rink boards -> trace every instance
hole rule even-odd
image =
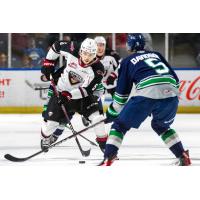
[[[47,95],[47,89],[41,89],[48,87],[49,83],[41,82],[40,77],[41,74],[39,69],[8,69],[4,70],[0,69],[0,113],[41,113],[43,104],[45,103]],[[179,100],[180,100],[179,107],[179,112],[186,113],[200,113],[200,70],[196,69],[196,70],[177,69],[176,72],[180,79],[180,90],[179,88],[181,94]],[[108,106],[112,98],[108,95],[105,95],[104,108]]]

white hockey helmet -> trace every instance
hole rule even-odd
[[[97,45],[95,40],[90,38],[86,38],[82,43],[81,46],[80,51],[82,51],[92,54],[94,54],[94,57],[96,57],[97,49]]]
[[[97,36],[93,39],[95,40],[97,44],[101,43],[105,45],[106,45],[106,41],[104,37],[102,36]]]

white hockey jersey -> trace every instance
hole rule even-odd
[[[66,66],[61,74],[60,78],[58,80],[57,84],[57,88],[59,92],[66,91],[70,92],[72,96],[72,99],[79,99],[87,96],[93,93],[98,85],[102,80],[104,72],[104,68],[100,61],[98,59],[94,60],[91,64],[87,66],[83,66],[80,59],[71,54],[68,50],[69,43],[63,42],[60,41],[59,45],[58,42],[52,46],[52,47],[49,51],[46,57],[46,59],[53,60],[57,59],[60,55],[64,56],[66,61]]]
[[[110,89],[116,87],[116,80],[115,83],[112,85],[107,85],[106,82],[107,78],[109,77],[112,72],[114,72],[117,76],[118,74],[118,68],[117,70],[118,65],[114,57],[112,56],[106,55],[100,60],[104,67],[105,72],[104,75],[102,82],[103,86],[107,89]]]

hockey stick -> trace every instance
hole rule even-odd
[[[80,134],[79,136],[86,140],[87,141],[92,145],[94,146],[98,146],[98,145],[84,136]],[[68,127],[66,123],[65,127],[71,130],[69,126]]]
[[[62,104],[61,103],[61,108],[65,116],[65,118],[66,118],[69,125],[69,127],[73,134],[77,133],[76,132],[73,127],[71,122],[69,118],[64,105]],[[88,150],[83,150],[77,137],[75,137],[75,140],[82,155],[82,156],[86,157],[90,155],[91,148]],[[56,88],[53,78],[51,78],[51,84],[54,90],[56,97],[59,98],[59,94]]]
[[[24,81],[28,84],[26,85],[28,85],[36,90],[40,90],[47,89],[50,87],[43,88],[45,87],[41,88],[43,87],[39,88],[33,86],[35,85],[32,84],[27,80]],[[99,146],[93,142],[85,137],[81,135],[79,136],[86,140],[92,145],[95,146]],[[64,126],[71,130],[69,126],[67,126],[67,124]],[[43,79],[42,77],[41,79]]]
[[[49,89],[49,87],[35,87],[34,90],[45,90]]]
[[[45,86],[48,84],[33,84],[27,80],[25,80],[25,82],[28,86],[34,90],[44,90],[49,88],[49,86]]]
[[[49,146],[48,149],[50,149],[70,139],[78,136],[82,133],[86,131],[103,122],[104,122],[105,119],[104,119],[96,123],[94,123],[94,124],[79,131],[59,141]],[[5,154],[4,157],[6,159],[13,162],[21,162],[26,161],[44,152],[45,154],[46,152],[46,148],[45,150],[41,150],[27,157],[23,157],[23,158],[16,157],[10,154]]]

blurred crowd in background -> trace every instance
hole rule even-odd
[[[80,44],[84,39],[88,37],[93,38],[96,36],[104,36],[107,42],[107,49],[111,49],[115,50],[119,54],[121,58],[127,57],[126,46],[126,33],[116,33],[113,39],[113,34],[105,33],[61,33],[14,33],[10,34],[6,33],[0,33],[0,68],[40,68],[42,61],[45,57],[49,49],[54,42],[61,39],[65,41],[69,41],[72,40],[77,42]],[[168,59],[169,63],[174,67],[180,67],[182,68],[187,67],[196,68],[200,68],[200,34],[196,33],[177,33],[169,34],[167,39],[168,47],[166,50],[166,34],[162,33],[143,33],[147,44],[146,48],[149,50],[153,50],[158,51],[164,55],[166,55],[167,50]],[[11,59],[8,59],[10,55]]]

